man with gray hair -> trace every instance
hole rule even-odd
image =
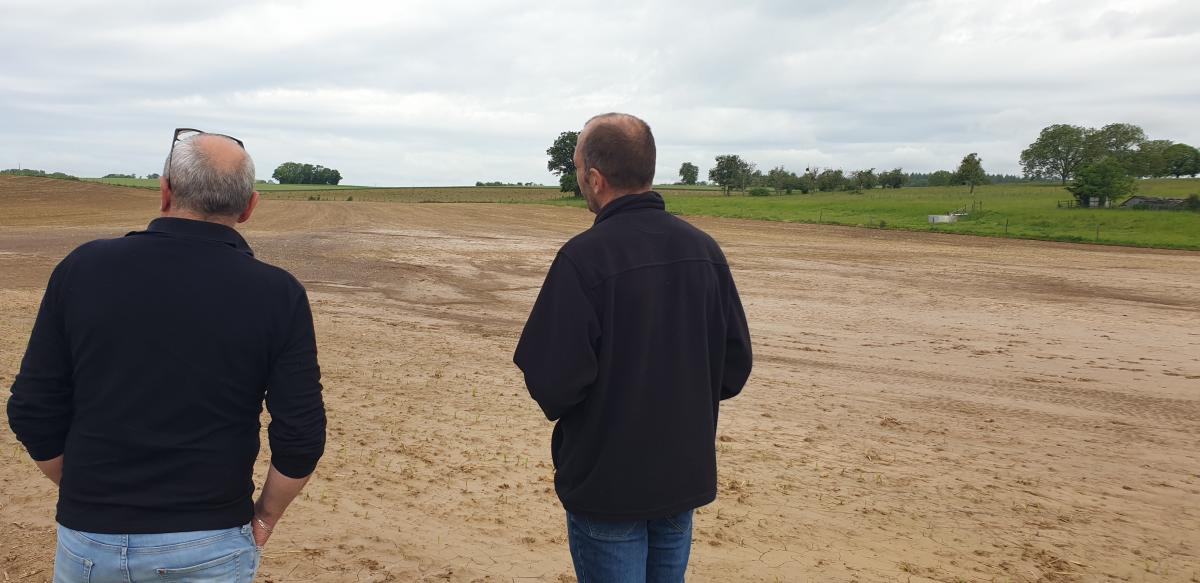
[[[57,583],[167,580],[251,582],[258,567],[260,553],[284,511],[306,483],[324,450],[326,424],[311,311],[304,287],[287,272],[257,260],[234,226],[249,219],[258,201],[253,163],[239,139],[180,128],[175,134],[160,183],[162,215],[143,230],[121,238],[89,242],[70,253],[52,272],[8,406],[9,425],[42,471],[58,486],[58,542],[53,579]],[[268,430],[272,460],[263,490],[255,502],[252,469],[259,451],[260,416],[264,400],[272,418]]]

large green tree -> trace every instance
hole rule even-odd
[[[1128,173],[1136,174],[1133,164],[1135,155],[1139,146],[1148,140],[1144,130],[1137,125],[1125,123],[1111,123],[1097,130],[1089,130],[1086,137],[1087,147],[1087,159],[1089,163],[1097,161],[1106,156],[1116,159]]]
[[[738,155],[731,154],[715,156],[715,166],[709,170],[709,180],[723,188],[725,195],[729,195],[730,191],[735,188],[744,189],[755,169],[754,165],[744,160]]]
[[[823,192],[828,192],[842,190],[849,186],[849,182],[846,178],[842,170],[827,169],[816,175],[816,185],[818,189]]]
[[[1141,177],[1159,177],[1167,175],[1168,171],[1165,153],[1174,143],[1169,140],[1149,140],[1141,143],[1125,164],[1127,172],[1134,176]]]
[[[792,194],[795,190],[805,194],[809,193],[813,188],[813,182],[806,173],[803,177],[793,172],[788,170],[782,166],[777,166],[769,171],[766,176],[767,181],[770,185],[777,193],[782,192],[786,194]]]
[[[852,172],[851,179],[855,191],[860,192],[864,190],[870,190],[875,188],[879,183],[878,176],[874,173],[874,168]]]
[[[977,153],[969,153],[961,162],[955,174],[956,182],[969,185],[972,194],[976,186],[989,183],[987,176],[982,166],[982,162]]]
[[[577,197],[581,195],[576,176],[576,169],[573,158],[579,133],[574,131],[567,131],[560,134],[546,152],[549,157],[547,165],[548,171],[559,176],[561,192],[573,192]]]
[[[699,173],[699,169],[696,165],[689,162],[683,162],[679,170],[679,174],[681,179],[681,183],[687,185],[695,185],[697,182]]]
[[[293,162],[285,162],[277,167],[271,177],[281,184],[304,184],[337,185],[343,177],[338,170],[317,165]]]
[[[930,174],[928,178],[928,186],[935,187],[949,186],[955,184],[956,178],[954,173],[946,170],[939,170]]]
[[[1200,173],[1200,152],[1195,147],[1185,144],[1174,144],[1164,150],[1163,156],[1165,174],[1170,174],[1178,178],[1184,175],[1195,176]]]
[[[782,166],[777,166],[769,170],[766,176],[767,180],[772,188],[778,193],[783,192],[790,194],[799,179],[794,173],[787,170]]]
[[[339,184],[342,179],[342,177],[339,171],[335,169],[315,166],[314,177],[318,184],[333,185]]]
[[[817,189],[817,171],[813,168],[806,168],[804,173],[798,177],[796,188],[804,194],[808,194],[812,191]]]
[[[1088,205],[1090,199],[1095,198],[1099,200],[1098,204],[1103,205],[1105,200],[1113,200],[1130,195],[1136,190],[1136,179],[1128,174],[1125,169],[1115,157],[1105,157],[1099,161],[1086,166],[1080,169],[1071,184],[1066,187],[1079,201],[1083,205]]]
[[[305,175],[302,163],[295,162],[286,162],[277,166],[271,177],[281,184],[304,184]]]
[[[560,192],[569,192],[574,193],[577,197],[581,195],[576,173],[567,173],[559,177]]]
[[[1027,178],[1059,178],[1064,185],[1089,159],[1089,130],[1083,127],[1065,124],[1056,124],[1044,128],[1037,139],[1021,153],[1020,162]]]
[[[905,185],[909,180],[909,176],[905,174],[901,168],[896,168],[890,171],[884,172],[879,175],[880,183],[883,188],[887,188],[898,189]]]
[[[750,162],[750,167],[742,186],[743,191],[746,186],[752,186],[765,187],[771,185],[766,175],[754,164]]]

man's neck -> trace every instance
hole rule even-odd
[[[630,191],[624,191],[620,194],[615,194],[605,200],[602,206],[599,207],[597,214],[616,201],[628,196],[646,193],[654,189],[651,184],[642,188]]]
[[[214,223],[226,226],[232,228],[236,228],[237,221],[237,217],[216,215],[214,216],[206,216],[191,211],[177,210],[173,210],[162,213],[162,217],[171,218],[176,218]]]

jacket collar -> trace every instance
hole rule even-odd
[[[630,211],[648,209],[665,210],[665,202],[659,193],[652,191],[642,193],[626,195],[612,201],[602,209],[595,219],[594,225],[600,223],[617,214]]]
[[[126,236],[141,234],[163,234],[182,238],[203,240],[222,243],[250,256],[255,255],[242,236],[234,229],[227,226],[212,222],[171,217],[160,217],[152,221],[145,231],[137,231],[131,232]]]

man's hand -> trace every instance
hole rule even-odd
[[[260,516],[256,510],[255,516],[252,522],[252,532],[255,543],[260,549],[264,547],[273,532],[276,523],[267,522],[267,518]]]
[[[44,475],[52,481],[56,486],[60,485],[63,469],[63,455],[59,455],[53,459],[35,462]]]
[[[252,522],[253,535],[257,546],[261,548],[266,544],[287,507],[300,492],[311,476],[306,476],[302,478],[291,478],[281,473],[272,465],[259,498],[254,507],[254,518]]]

